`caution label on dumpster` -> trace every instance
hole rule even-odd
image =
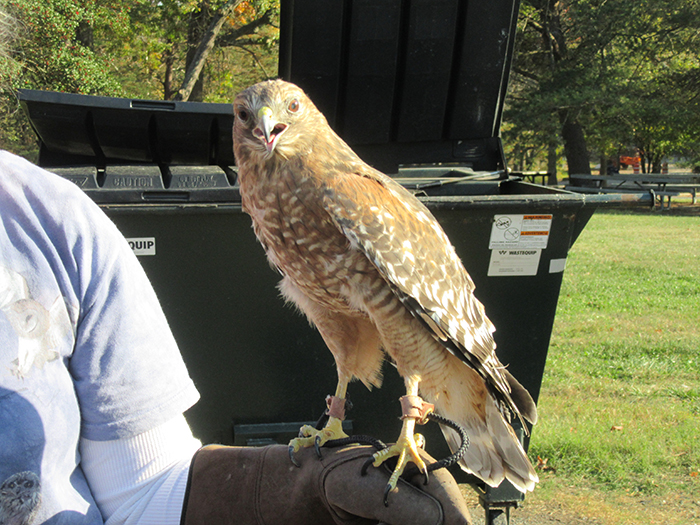
[[[546,249],[552,222],[552,215],[548,214],[514,215],[495,215],[488,249],[495,250],[502,249],[525,250],[537,250]]]

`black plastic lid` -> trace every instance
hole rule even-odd
[[[499,132],[512,56],[519,0],[288,0],[282,2],[280,57],[280,76],[297,84],[309,94],[337,132],[369,163],[388,173],[394,173],[401,164],[455,163],[485,172],[505,169]]]
[[[232,140],[233,111],[231,104],[137,100],[20,89],[19,98],[41,142],[40,165],[50,167],[76,165],[92,165],[103,167],[108,164],[137,163],[164,165],[215,165],[226,166],[234,164]]]

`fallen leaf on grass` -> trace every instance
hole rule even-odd
[[[690,472],[690,476],[693,477],[698,477],[699,475],[700,474],[696,471],[692,471],[694,472]]]
[[[537,457],[538,461],[537,465],[535,467],[536,471],[537,470],[556,472],[556,468],[547,465],[548,461],[548,458],[543,458],[538,455]]]
[[[621,431],[623,430],[623,426],[621,425],[613,425],[610,430],[611,431]]]

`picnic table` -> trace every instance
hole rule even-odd
[[[700,175],[695,174],[681,173],[653,174],[629,174],[595,175],[582,174],[569,176],[569,183],[565,188],[570,191],[581,193],[631,193],[650,192],[654,198],[654,202],[659,202],[661,208],[671,208],[671,198],[684,193],[690,193],[692,197],[692,203],[697,204],[697,191],[700,186]]]
[[[511,172],[511,175],[522,178],[536,184],[537,182],[537,178],[540,177],[541,179],[541,185],[547,185],[547,181],[549,177],[549,173],[545,171],[517,171],[515,172]]]

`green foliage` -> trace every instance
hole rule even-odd
[[[198,40],[209,25],[216,11],[225,4],[227,0],[0,0],[0,34],[5,52],[0,47],[0,147],[36,159],[36,145],[34,135],[17,102],[16,89],[25,88],[147,99],[172,98],[184,79],[188,53],[197,46]],[[279,0],[243,0],[226,23],[217,38],[217,46],[206,64],[203,75],[204,82],[200,100],[227,103],[245,86],[277,74]]]
[[[237,93],[246,87],[257,82],[277,76],[278,64],[279,22],[279,0],[256,0],[249,2],[245,2],[240,5],[235,19],[225,29],[215,54],[207,65],[208,84],[205,88],[205,100],[213,102],[231,102]],[[251,31],[247,28],[255,25],[256,21],[268,13],[269,23]]]
[[[208,26],[214,13],[225,4],[226,0],[196,1],[163,0],[158,2],[143,0],[131,12],[132,38],[103,42],[104,49],[116,57],[116,70],[128,97],[162,99],[172,97],[184,78],[188,52],[196,47],[199,38]],[[249,84],[277,74],[277,57],[279,0],[249,0],[241,3],[231,18],[227,21],[217,39],[215,50],[207,62],[204,72],[205,83],[201,99],[210,102],[231,101],[237,92]],[[172,74],[170,93],[166,85],[169,74]],[[256,24],[269,12],[261,25]]]
[[[32,131],[18,104],[16,93],[19,88],[43,89],[79,93],[116,96],[122,94],[119,81],[112,75],[110,57],[95,52],[92,45],[94,36],[98,34],[108,34],[113,37],[126,35],[128,28],[128,15],[130,2],[113,0],[8,0],[0,3],[0,9],[6,19],[11,21],[12,31],[3,42],[5,53],[0,62],[0,147],[25,155],[32,160],[36,160],[36,142]]]
[[[16,18],[21,29],[18,47],[21,51],[22,74],[13,82],[13,87],[44,88],[76,93],[116,95],[120,93],[119,82],[109,75],[109,62],[105,57],[97,55],[85,41],[81,42],[78,37],[81,31],[89,32],[102,28],[109,28],[113,32],[123,32],[127,25],[128,8],[116,1],[52,0],[14,0],[7,3],[7,9]]]

